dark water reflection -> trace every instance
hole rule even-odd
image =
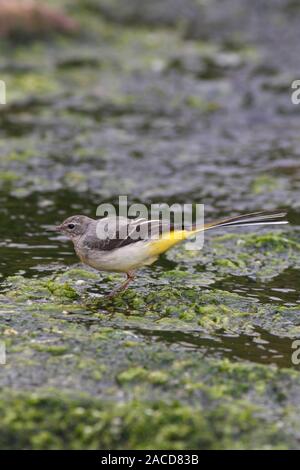
[[[242,360],[260,364],[274,365],[280,368],[293,368],[300,371],[300,366],[292,362],[292,353],[295,348],[293,345],[294,340],[287,337],[282,337],[271,334],[266,330],[259,327],[254,328],[251,335],[235,333],[226,333],[220,332],[216,334],[209,334],[200,330],[196,331],[184,331],[161,329],[151,329],[131,327],[126,323],[122,325],[122,329],[134,335],[137,340],[151,344],[156,343],[163,343],[173,350],[181,350],[196,351],[201,353],[203,357],[226,358],[233,360]],[[100,320],[81,316],[70,315],[67,321],[78,323],[89,329],[93,325],[97,325]],[[120,326],[112,317],[109,325],[114,329],[119,330]]]
[[[261,364],[273,364],[279,367],[294,367],[300,371],[300,366],[293,365],[291,359],[292,343],[293,341],[287,338],[281,338],[261,329],[257,328],[255,332],[259,337],[242,334],[238,335],[218,334],[211,337],[197,333],[191,333],[168,331],[156,331],[136,330],[137,334],[141,334],[152,341],[161,341],[175,347],[178,346],[193,350],[199,350],[203,352],[203,356],[212,355],[215,357],[224,357],[236,360],[244,360]]]

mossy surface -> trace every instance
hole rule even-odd
[[[3,390],[0,408],[1,423],[0,438],[3,448],[44,449],[153,449],[168,449],[172,450],[193,449],[257,449],[283,449],[297,447],[297,440],[292,436],[288,439],[280,424],[273,424],[265,417],[263,400],[259,405],[245,399],[227,399],[207,391],[207,386],[190,388],[189,394],[193,395],[198,388],[199,401],[195,406],[184,404],[177,399],[172,400],[168,403],[162,400],[146,401],[134,399],[124,403],[110,403],[84,396],[79,397],[58,393],[45,389],[40,394],[32,393],[16,393],[12,395]],[[283,417],[284,422],[293,422],[295,418],[287,408]],[[234,438],[239,432],[239,439]]]
[[[103,277],[99,274],[82,268],[72,268],[62,275],[33,280],[18,276],[8,278],[1,296],[1,337],[5,340],[8,356],[7,364],[1,368],[2,399],[0,445],[27,448],[168,448],[295,448],[298,410],[296,404],[300,391],[300,373],[291,360],[293,339],[299,336],[298,319],[300,309],[262,302],[233,293],[210,288],[189,287],[189,276],[177,278],[170,272],[172,283],[149,292],[141,285],[110,300],[99,294],[95,297],[92,293]],[[6,393],[9,386],[14,394]],[[112,288],[114,277],[108,283]],[[169,276],[165,271],[163,281]]]

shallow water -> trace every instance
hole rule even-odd
[[[22,275],[28,278],[40,278],[46,275],[57,274],[79,262],[75,254],[71,243],[64,237],[53,231],[53,227],[71,213],[89,213],[86,209],[89,205],[89,199],[72,191],[59,191],[59,194],[47,193],[42,196],[34,194],[22,199],[22,205],[19,199],[2,193],[0,214],[3,230],[3,238],[1,244],[2,257],[1,264],[2,284],[1,288],[5,293],[7,289],[6,276]],[[200,331],[193,332],[163,331],[133,328],[133,333],[144,340],[159,341],[189,350],[197,350],[205,356],[245,360],[261,364],[275,364],[280,367],[299,368],[291,363],[291,349],[292,339],[274,335],[258,327],[251,336],[235,333],[217,334],[210,336]],[[221,280],[212,280],[210,287],[239,294],[245,299],[256,300],[263,304],[271,304],[290,307],[299,306],[299,271],[289,267],[269,282],[256,282],[245,276],[228,275]],[[145,282],[142,282],[146,272],[140,272],[140,283],[146,291],[153,289],[150,284],[148,288],[149,276],[160,284],[161,272],[182,267],[181,263],[172,260],[172,253],[167,259],[164,255],[152,268],[147,269]],[[92,295],[102,295],[102,289],[96,284],[87,289]],[[200,265],[200,269],[196,269],[201,283],[201,272],[205,268]],[[79,322],[87,320],[79,318]]]

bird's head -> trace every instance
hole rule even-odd
[[[56,226],[56,230],[62,233],[66,236],[71,239],[75,239],[85,234],[89,227],[89,226],[94,220],[84,215],[76,215],[70,217],[63,221],[61,225]]]

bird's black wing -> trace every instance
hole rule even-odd
[[[159,238],[166,229],[166,223],[159,220],[135,219],[132,220],[123,218],[118,218],[117,223],[112,219],[106,218],[99,221],[101,224],[100,229],[100,237],[99,237],[96,223],[92,228],[91,233],[86,234],[83,243],[85,247],[96,250],[103,251],[109,251],[129,245],[137,242],[143,240],[147,241],[154,238]]]

